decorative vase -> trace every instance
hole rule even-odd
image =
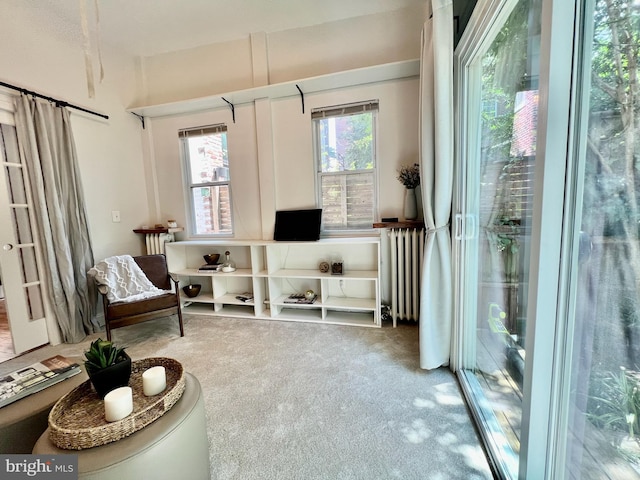
[[[182,289],[185,294],[187,297],[192,298],[197,297],[200,292],[201,288],[201,284],[191,284],[184,286]]]
[[[417,219],[418,215],[417,208],[417,202],[416,197],[415,188],[407,188],[405,196],[404,215],[405,220],[413,220]]]
[[[230,252],[231,251],[226,251],[225,254],[225,261],[222,267],[222,272],[228,273],[236,270],[236,266],[235,262],[231,259]]]
[[[97,371],[93,372],[87,372],[92,384],[95,388],[96,392],[101,399],[109,392],[115,389],[123,386],[127,386],[131,375],[131,359],[127,354],[123,352],[124,360]]]

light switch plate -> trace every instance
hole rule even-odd
[[[117,223],[121,221],[120,212],[121,211],[112,211],[112,222]]]

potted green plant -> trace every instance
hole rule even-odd
[[[85,360],[85,367],[88,375],[99,397],[102,398],[110,391],[116,388],[128,385],[131,374],[131,358],[125,353],[125,347],[119,347],[110,341],[99,338],[91,343],[89,350],[84,352]]]

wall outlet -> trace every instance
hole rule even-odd
[[[113,211],[111,212],[112,216],[112,222],[114,223],[118,223],[121,221],[120,212],[121,211]]]

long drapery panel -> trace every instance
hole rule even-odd
[[[420,366],[427,370],[449,364],[451,348],[453,313],[452,255],[450,225],[453,177],[454,133],[453,124],[453,0],[432,0],[432,17],[425,22],[422,33],[422,44],[420,78],[420,151],[421,183],[425,224],[427,229],[421,282],[420,319]]]
[[[16,125],[20,152],[26,166],[34,205],[34,213],[43,256],[47,293],[65,343],[76,343],[82,341],[86,335],[94,331],[92,320],[95,309],[96,294],[93,283],[87,280],[87,271],[93,266],[94,261],[85,209],[85,205],[68,110],[45,101],[22,95],[16,99]]]

